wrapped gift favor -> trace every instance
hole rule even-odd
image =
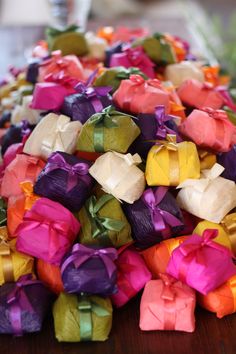
[[[34,192],[39,195],[43,196],[60,203],[71,211],[78,211],[84,204],[89,195],[94,184],[93,178],[90,176],[88,171],[91,163],[72,155],[61,152],[56,152],[51,154],[47,161],[47,164],[38,177],[34,187]]]
[[[97,296],[84,296],[86,295],[78,296],[69,294],[61,293],[53,306],[53,311],[55,334],[56,337],[59,342],[69,342],[92,341],[103,341],[107,340],[112,326],[112,307],[110,299]]]
[[[229,239],[230,245],[232,249],[232,251],[236,256],[236,213],[233,213],[226,215],[221,222],[221,226],[223,227],[222,234],[224,231]]]
[[[177,202],[181,208],[198,217],[218,224],[224,217],[227,214],[236,206],[236,186],[234,182],[221,177],[220,176],[224,169],[220,164],[216,164],[209,170],[203,170],[201,179],[189,179],[185,181],[178,186],[180,190],[177,196]]]
[[[41,112],[34,109],[30,108],[30,104],[31,106],[33,96],[31,95],[29,95],[22,98],[22,104],[15,107],[12,113],[11,119],[11,123],[14,124],[16,124],[24,120],[26,120],[32,125],[36,124],[39,122],[40,118],[40,114]]]
[[[151,280],[151,274],[147,268],[140,254],[133,248],[128,248],[124,247],[123,249],[121,248],[118,252],[118,258],[116,262],[117,270],[117,282],[118,292],[112,295],[111,298],[112,302],[116,307],[120,307],[124,305],[132,298],[141,290],[142,290],[147,282]]]
[[[223,227],[223,222],[222,220],[222,225],[205,220],[203,220],[198,223],[193,231],[193,235],[194,234],[202,235],[206,229],[214,229],[218,230],[218,234],[214,241],[230,249],[231,251],[231,245],[230,236],[226,229],[226,228]]]
[[[36,201],[30,210],[26,212],[23,218],[23,222],[18,227],[16,231],[17,241],[16,246],[17,250],[56,265],[59,265],[62,259],[73,243],[80,228],[80,224],[71,212],[65,208],[60,204],[45,198],[41,198]]]
[[[178,235],[180,231],[184,228],[182,214],[173,196],[168,191],[168,187],[159,187],[154,189],[150,188],[145,190],[140,199],[131,204],[125,204],[124,207],[125,213],[130,223],[132,231],[132,235],[135,241],[135,245],[140,248],[146,248],[156,244],[165,239]]]
[[[1,321],[0,334],[12,334],[16,336],[20,336],[27,333],[41,332],[43,321],[47,314],[51,303],[51,294],[41,281],[34,280],[30,274],[22,276],[16,283],[9,283],[0,287],[0,311]]]
[[[141,163],[141,157],[137,154],[133,155],[129,154],[124,155],[116,152],[107,152],[97,159],[90,169],[89,168],[89,173],[93,176],[102,187],[105,192],[112,195],[116,198],[132,204],[136,200],[140,198],[145,188],[145,180],[144,173],[136,166]]]
[[[145,79],[139,75],[131,75],[129,79],[122,81],[117,91],[113,94],[113,99],[118,108],[125,111],[131,112],[134,114],[142,113],[146,113],[153,114],[155,111],[155,107],[159,105],[164,105],[167,115],[170,111],[170,93],[164,87],[160,81],[156,79],[150,79],[145,81]]]
[[[167,267],[167,273],[180,280],[199,292],[204,295],[215,289],[221,285],[231,277],[236,274],[236,267],[232,260],[233,255],[229,249],[214,241],[214,240],[218,234],[218,230],[210,229],[206,229],[202,235],[202,236],[195,234],[192,235],[172,252],[170,260]]]
[[[154,330],[172,330],[188,332],[194,332],[195,328],[195,317],[194,315],[196,303],[196,298],[194,290],[181,282],[173,278],[166,274],[160,274],[161,280],[151,280],[146,285],[141,299],[140,310],[140,320],[139,325],[141,330],[147,331]]]
[[[223,106],[224,102],[222,95],[214,89],[213,85],[209,83],[202,83],[195,79],[191,79],[183,82],[183,83],[178,90],[178,94],[182,102],[187,105],[196,108],[201,109],[205,107],[209,107],[216,110],[221,108]]]
[[[69,117],[62,115],[58,115],[50,113],[41,120],[32,133],[26,142],[23,152],[35,156],[41,156],[45,161],[49,157],[52,152],[59,151],[66,152],[72,154],[75,152],[77,139],[81,128],[81,122],[71,122]]]
[[[195,142],[199,147],[211,149],[217,152],[225,152],[230,151],[234,144],[236,144],[236,128],[230,121],[227,116],[226,112],[221,110],[214,110],[210,108],[206,108],[202,110],[194,110],[180,126],[180,132],[185,136],[189,138]]]
[[[226,153],[219,154],[217,157],[217,162],[225,168],[225,169],[222,174],[222,177],[229,179],[236,182],[236,145],[234,145],[230,151]]]
[[[86,247],[80,244],[75,244],[72,249],[72,250],[64,259],[61,265],[61,271],[64,288],[66,293],[75,293],[79,294],[81,293],[98,294],[104,296],[109,296],[116,292],[117,288],[116,289],[117,271],[116,266],[114,262],[117,258],[117,251],[113,248],[98,248]]]
[[[108,45],[107,41],[103,38],[97,36],[92,32],[87,32],[85,35],[86,43],[87,41],[88,51],[88,56],[92,58],[96,58],[100,60],[104,60],[105,58],[105,52],[108,46]]]
[[[77,147],[79,151],[96,152],[105,152],[110,150],[115,151],[122,153],[126,153],[129,147],[132,143],[138,136],[140,134],[140,130],[132,118],[128,115],[121,112],[116,111],[114,107],[109,106],[100,113],[98,113],[89,118],[82,128],[79,136],[78,141]]]
[[[206,150],[200,149],[198,149],[198,151],[200,162],[200,169],[203,170],[207,169],[211,169],[217,161],[217,159],[216,154],[213,153]]]
[[[23,193],[19,183],[26,181],[34,183],[45,165],[45,164],[42,160],[36,157],[24,155],[25,154],[20,154],[6,167],[2,181],[1,188],[1,196],[8,198],[11,196],[15,196]]]
[[[54,293],[59,294],[64,291],[64,287],[62,282],[61,275],[60,267],[53,264],[48,263],[38,258],[37,263],[37,274],[39,279]]]
[[[187,80],[195,79],[196,80],[202,83],[204,82],[204,75],[199,65],[196,63],[192,61],[184,61],[182,62],[168,65],[165,70],[165,76],[166,80],[170,81],[177,87],[181,86],[181,84]]]
[[[79,210],[78,217],[81,224],[81,228],[79,236],[79,242],[86,245],[96,245],[106,247],[113,247],[118,248],[132,241],[130,226],[122,210],[120,202],[113,197],[112,195],[103,193],[97,189],[96,189],[93,195],[88,198],[83,208]]]
[[[200,178],[200,163],[196,146],[194,143],[185,141],[184,142],[176,143],[176,135],[167,135],[167,140],[158,141],[150,150],[148,154],[146,168],[146,178],[148,186],[156,186],[160,185],[167,186],[175,186],[189,178]]]

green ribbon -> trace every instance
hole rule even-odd
[[[112,219],[107,217],[100,217],[98,214],[99,211],[106,203],[114,198],[112,195],[104,194],[98,201],[95,196],[91,196],[87,201],[85,205],[86,209],[90,215],[90,219],[92,228],[92,237],[96,239],[97,237],[101,241],[103,245],[105,244],[111,246],[112,244],[108,236],[108,230],[113,231],[120,232],[125,225],[124,221]]]
[[[93,332],[92,323],[92,312],[93,312],[99,317],[104,317],[110,315],[109,311],[102,307],[98,304],[96,302],[92,301],[87,297],[85,295],[81,295],[81,298],[78,298],[78,307],[80,314],[80,337],[81,341],[91,341],[92,339],[92,330]]]
[[[137,74],[141,76],[145,79],[147,79],[147,76],[141,72],[138,68],[136,68],[130,67],[132,68],[125,69],[125,68],[120,72],[117,73],[116,77],[119,79],[130,79],[128,78],[132,75],[137,75]]]
[[[61,30],[53,27],[48,27],[46,30],[46,36],[52,37],[56,37],[63,34],[71,32],[77,32],[79,28],[77,25],[71,25],[67,27],[66,28]]]

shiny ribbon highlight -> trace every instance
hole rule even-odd
[[[230,239],[231,244],[234,254],[236,253],[236,213],[233,213],[226,216],[225,217],[221,222],[222,225],[228,235]]]

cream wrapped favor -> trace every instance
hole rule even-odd
[[[22,99],[22,105],[16,105],[13,111],[12,110],[11,121],[12,124],[16,124],[22,121],[22,120],[26,120],[31,124],[33,125],[38,123],[40,119],[40,110],[31,109],[30,106],[30,105],[32,101],[32,95],[28,95],[30,96],[24,96]]]
[[[141,163],[141,159],[138,154],[132,155],[127,153],[126,155],[111,151],[104,154],[98,158],[89,170],[89,172],[97,181],[102,187],[104,191],[112,195],[116,198],[124,201],[131,204],[135,201],[140,198],[145,188],[145,180],[144,173],[136,166]]]
[[[204,75],[197,63],[190,61],[184,61],[182,62],[168,65],[166,68],[165,72],[165,76],[166,80],[171,81],[175,86],[179,87],[184,81],[189,79],[193,79],[197,80],[202,83],[204,82]]]
[[[177,188],[182,188],[178,194],[177,201],[180,207],[181,208],[198,217],[219,224],[226,214],[236,206],[236,186],[233,181],[220,177],[220,174],[225,170],[220,164],[216,164],[209,170],[203,170],[202,175],[200,179],[189,179],[180,184]]]
[[[28,139],[25,144],[23,152],[35,156],[40,157],[46,160],[52,152],[59,151],[65,152],[71,154],[75,153],[77,139],[82,126],[82,124],[78,121],[71,122],[70,118],[66,116],[50,113],[42,119],[33,131]]]

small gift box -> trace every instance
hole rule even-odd
[[[81,228],[79,236],[79,242],[86,245],[96,245],[104,247],[113,247],[118,248],[132,241],[130,226],[122,210],[120,202],[111,195],[109,194],[105,194],[97,188],[93,194],[86,202],[83,208],[79,212],[78,217],[81,224]]]
[[[236,276],[232,276],[229,280],[219,287],[214,290],[210,292],[206,295],[198,294],[197,299],[199,305],[210,312],[214,312],[218,318],[222,318],[225,316],[236,312],[236,306],[235,308],[236,298],[235,288],[236,286]]]
[[[187,179],[176,188],[181,188],[177,196],[177,202],[181,208],[200,218],[216,223],[220,222],[226,214],[236,206],[236,187],[234,182],[223,178],[219,177],[224,169],[223,167],[216,163],[210,170],[203,170],[201,179]]]
[[[119,109],[137,114],[140,113],[146,113],[153,114],[155,111],[155,107],[159,105],[164,105],[167,115],[170,111],[170,95],[168,91],[164,87],[159,80],[155,79],[150,79],[145,81],[145,79],[139,75],[131,75],[129,79],[125,80],[122,80],[118,90],[114,93],[113,98],[114,102],[118,107]]]
[[[62,115],[58,115],[50,113],[41,120],[32,133],[26,142],[24,148],[24,153],[29,154],[35,156],[41,156],[43,159],[47,160],[51,153],[56,151],[60,151],[72,154],[75,152],[77,139],[81,128],[81,123],[77,121],[75,122],[71,122],[69,117]]]
[[[202,235],[205,230],[208,229],[214,229],[218,230],[218,234],[214,241],[230,249],[231,251],[231,245],[230,238],[228,232],[224,229],[223,225],[207,221],[208,220],[204,220],[198,223],[193,231],[193,235],[194,234]]]
[[[29,136],[31,132],[34,128],[34,126],[30,126],[27,121],[23,121],[17,125],[13,125],[9,127],[9,128],[6,132],[1,140],[1,153],[3,157],[5,153],[8,148],[12,145],[16,143],[20,143],[24,141],[28,135]]]
[[[128,68],[133,67],[138,68],[148,77],[152,79],[154,79],[156,75],[155,74],[154,68],[155,64],[152,62],[144,51],[142,47],[136,47],[134,48],[128,48],[124,50],[124,51],[120,53],[116,53],[111,56],[110,63],[110,67],[117,67],[122,66],[126,68]]]
[[[40,111],[35,110],[30,108],[33,96],[31,95],[27,95],[29,96],[24,96],[22,99],[22,103],[21,105],[17,105],[12,112],[11,118],[11,122],[12,124],[16,124],[24,120],[27,120],[31,125],[35,125],[39,122],[40,118]]]
[[[230,247],[235,256],[236,254],[236,213],[233,213],[226,215],[222,221],[221,220],[221,225],[223,228],[223,230],[221,232],[223,235],[224,231],[229,239],[230,245],[229,249]]]
[[[176,248],[189,237],[187,236],[179,236],[181,237],[172,238],[165,240],[160,243],[153,246],[145,250],[141,253],[144,259],[146,265],[151,272],[154,279],[155,278],[159,278],[159,273],[165,273],[167,268],[168,263],[170,259],[171,254],[175,248]]]
[[[224,170],[222,174],[222,177],[229,179],[236,182],[236,146],[235,144],[229,152],[228,152],[217,155],[217,162],[224,167]]]
[[[216,156],[217,155],[213,153],[205,150],[199,149],[198,148],[198,153],[200,161],[200,169],[203,170],[207,169],[211,169],[217,161]]]
[[[98,294],[104,296],[109,296],[116,292],[117,288],[116,289],[117,271],[116,266],[114,262],[117,258],[117,251],[113,248],[99,248],[86,247],[80,244],[75,244],[72,249],[72,250],[64,259],[61,265],[61,274],[65,292],[70,293],[74,293],[81,294],[79,293]]]
[[[23,253],[28,254],[52,264],[59,265],[62,259],[73,243],[80,228],[80,224],[71,212],[58,203],[52,201],[46,198],[41,198],[36,201],[30,210],[26,212],[23,218],[23,222],[18,227],[16,231],[17,241],[16,247],[18,251],[22,251]]]
[[[195,107],[196,108],[201,109],[205,107],[209,107],[216,110],[221,108],[224,102],[223,98],[220,93],[215,90],[212,84],[208,83],[202,83],[197,80],[192,79],[190,80],[186,80],[179,88],[177,92],[182,102],[187,105],[191,107]]]
[[[200,83],[204,83],[204,75],[198,63],[191,61],[181,61],[183,62],[168,65],[165,70],[165,79],[172,82],[176,87],[182,86],[180,85],[187,80],[189,80],[193,79],[199,81]]]
[[[85,38],[87,43],[88,49],[88,56],[92,58],[96,58],[102,61],[105,59],[105,52],[108,46],[108,42],[103,38],[97,36],[92,32],[90,31],[85,34]]]
[[[84,34],[80,31],[78,26],[74,25],[71,25],[64,29],[60,29],[51,27],[46,28],[46,37],[50,52],[51,51],[60,50],[63,55],[74,54],[74,56],[82,56],[88,54],[88,48],[86,40]]]
[[[141,290],[142,290],[147,282],[151,280],[151,274],[141,256],[135,249],[123,247],[118,252],[118,258],[116,262],[117,270],[117,284],[118,292],[110,297],[112,302],[117,308],[123,306]]]
[[[96,296],[78,296],[69,294],[61,293],[53,306],[53,312],[55,332],[55,336],[59,342],[69,342],[92,341],[103,341],[107,340],[112,326],[112,307],[110,299]]]
[[[15,240],[9,241],[7,228],[5,226],[1,226],[0,229],[0,286],[5,283],[17,281],[19,277],[23,275],[28,273],[32,273],[34,268],[34,262],[33,258],[26,255],[22,253],[16,251],[15,246]]]
[[[147,76],[142,73],[138,68],[132,68],[134,67],[127,68],[120,66],[118,67],[110,68],[105,70],[98,76],[94,82],[94,86],[96,87],[103,86],[108,86],[112,87],[111,93],[114,93],[118,88],[119,87],[122,80],[129,79],[131,75],[138,75],[142,76],[146,81],[147,77]]]
[[[100,113],[98,113],[89,118],[82,128],[78,140],[77,148],[79,151],[94,152],[105,152],[110,150],[115,151],[122,153],[126,153],[129,147],[132,143],[138,136],[140,134],[140,130],[133,120],[130,116],[124,113],[116,111],[114,107],[109,106]]]
[[[156,330],[172,330],[188,332],[194,332],[195,328],[195,318],[194,314],[196,303],[196,298],[194,290],[181,282],[165,274],[160,274],[161,280],[151,280],[146,285],[141,299],[140,308],[140,320],[139,325],[141,330],[147,331]]]
[[[26,333],[41,332],[43,322],[48,312],[51,301],[51,294],[47,288],[40,281],[32,279],[32,275],[28,274],[23,276],[15,283],[6,284],[0,287],[0,310],[1,322],[0,333],[5,334],[12,334],[16,336],[20,336]]]
[[[40,197],[33,193],[33,184],[30,182],[25,181],[27,182],[21,182],[20,184],[23,194],[18,195],[14,196],[10,196],[8,200],[7,217],[7,226],[10,238],[15,236],[15,232],[17,228],[21,223],[23,219],[23,217],[26,211],[31,209],[33,205]]]
[[[218,230],[210,229],[206,229],[202,235],[193,234],[177,248],[172,252],[170,260],[167,267],[167,273],[180,280],[204,295],[215,289],[221,285],[231,277],[236,274],[236,268],[232,260],[233,255],[229,249],[215,242],[214,240],[218,234]]]
[[[84,204],[89,195],[94,184],[94,182],[88,171],[91,163],[72,155],[61,152],[56,152],[51,154],[47,161],[47,164],[38,177],[34,187],[34,192],[39,195],[46,197],[61,204],[72,211],[78,211]]]
[[[156,186],[160,185],[167,186],[175,186],[189,178],[200,178],[200,163],[196,146],[194,143],[185,141],[184,142],[176,143],[176,135],[167,135],[167,140],[158,141],[150,150],[148,154],[145,174],[148,186]]]
[[[87,84],[80,83],[75,86],[76,93],[65,97],[64,102],[61,108],[61,112],[69,117],[73,120],[78,120],[83,124],[94,114],[102,111],[106,107],[112,103],[112,99],[109,93],[111,91],[111,87],[89,87]]]
[[[89,172],[102,187],[105,192],[112,195],[116,198],[132,204],[136,200],[140,198],[145,188],[145,180],[144,173],[136,166],[142,162],[140,156],[137,154],[133,155],[129,154],[124,155],[116,152],[107,152],[98,158],[89,170]]]
[[[37,274],[39,279],[54,293],[59,294],[64,291],[64,287],[62,282],[61,275],[60,267],[53,264],[48,263],[38,258],[37,263]]]
[[[219,110],[215,110],[208,108],[201,110],[194,110],[180,126],[180,132],[184,135],[192,140],[199,146],[203,148],[208,148],[218,152],[226,152],[230,150],[236,142],[236,128],[230,121],[227,116],[226,112]]]
[[[23,193],[19,183],[27,181],[34,183],[45,165],[45,163],[40,159],[32,156],[28,156],[23,154],[20,154],[6,167],[2,181],[1,188],[1,196],[8,198],[11,196],[19,195]]]
[[[179,234],[180,230],[184,228],[182,214],[173,196],[168,192],[168,188],[164,187],[157,187],[159,188],[145,190],[140,199],[133,203],[124,205],[125,214],[130,223],[132,231],[132,235],[135,241],[135,245],[139,248],[146,248],[156,244],[163,240]]]

